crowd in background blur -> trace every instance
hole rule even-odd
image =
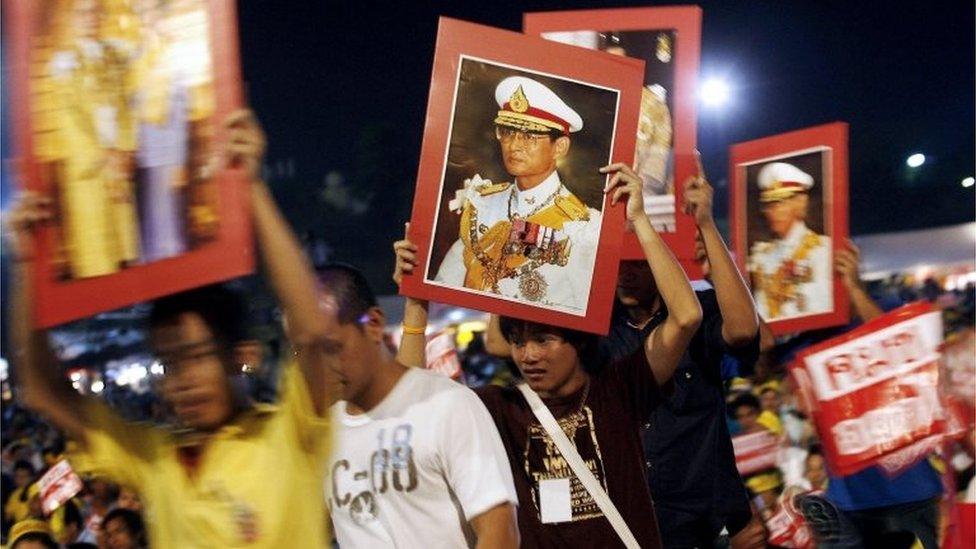
[[[949,525],[949,501],[975,489],[972,432],[908,471],[915,475],[901,486],[878,488],[890,481],[872,470],[852,476],[857,482],[830,476],[814,425],[801,408],[795,386],[786,371],[797,350],[850,329],[846,327],[790,335],[763,350],[751,376],[740,376],[734,360],[723,366],[729,427],[732,436],[766,430],[779,440],[775,467],[742,477],[756,506],[765,517],[772,517],[798,494],[816,494],[849,517],[855,517],[864,495],[852,492],[870,488],[881,504],[904,504],[906,499],[931,502],[938,513],[938,525]],[[85,478],[85,490],[47,516],[42,512],[37,480],[64,455],[66,442],[61,434],[21,406],[5,392],[2,417],[3,542],[9,542],[14,524],[38,539],[50,539],[64,547],[134,548],[147,546],[142,506],[137,493],[99,478]],[[935,278],[915,283],[906,277],[894,276],[864,285],[873,299],[884,311],[924,298],[942,309],[946,337],[973,329],[975,294],[973,284],[945,291]],[[471,387],[493,384],[506,385],[518,376],[518,369],[510,360],[490,355],[485,348],[483,331],[459,337],[458,357],[462,372],[460,381]],[[162,422],[166,417],[153,391],[137,391],[130,386],[108,383],[100,396],[129,419]],[[255,341],[255,366],[244,377],[253,395],[260,400],[274,400],[276,372],[269,370],[277,344],[273,341]],[[801,528],[838,528],[836,515],[825,524],[802,524]]]

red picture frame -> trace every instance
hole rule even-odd
[[[425,128],[409,237],[419,247],[417,271],[403,279],[400,294],[595,333],[606,333],[608,329],[624,225],[624,204],[611,207],[609,197],[601,192],[609,177],[598,172],[599,167],[613,161],[628,162],[633,153],[643,65],[642,61],[596,52],[590,52],[528,36],[442,17],[439,25]],[[468,106],[469,79],[484,73],[533,77],[570,96],[586,99],[577,106],[610,105],[592,111],[603,113],[587,122],[593,148],[586,150],[583,138],[573,137],[578,156],[566,156],[571,161],[590,151],[584,173],[592,203],[601,212],[598,243],[582,311],[535,303],[486,290],[473,290],[462,284],[445,284],[436,280],[444,254],[442,242],[446,234],[457,245],[459,221],[445,221],[445,214],[456,217],[447,207],[461,184],[448,176],[457,164],[453,146],[468,126],[476,127],[472,146],[497,153],[500,144],[495,140],[493,120],[500,107],[494,103],[497,79],[489,80],[491,89],[478,91],[478,105]],[[493,168],[500,178],[510,176],[497,158]],[[480,108],[483,116],[473,117],[465,113]],[[464,179],[472,177],[473,170],[459,172]],[[599,120],[605,131],[592,127]],[[507,222],[512,220],[510,199]]]
[[[849,297],[833,267],[834,252],[845,243],[849,235],[848,214],[848,125],[842,121],[735,144],[730,149],[730,234],[737,264],[749,281],[760,313],[775,335],[848,324],[849,320]],[[758,176],[761,169],[775,162],[799,166],[813,177],[813,185],[807,193],[807,218],[803,220],[812,232],[825,237],[826,253],[812,248],[806,252],[781,247],[770,222],[764,221],[759,204]],[[785,264],[794,265],[798,277],[791,284],[781,283],[794,275],[777,275]],[[766,295],[759,287],[758,276],[763,276],[769,287],[782,288]],[[782,238],[783,246],[799,233],[797,229]],[[787,297],[791,291],[798,298]]]
[[[60,275],[56,263],[60,217],[52,224],[40,228],[34,243],[33,280],[33,320],[36,327],[46,328],[180,291],[253,273],[255,262],[252,240],[247,189],[241,174],[233,170],[222,170],[207,179],[209,196],[217,220],[206,240],[179,255],[152,261],[136,261],[109,274],[86,277]],[[10,53],[12,120],[16,152],[22,166],[19,186],[55,198],[60,191],[50,176],[46,176],[38,153],[33,116],[30,61],[39,36],[50,31],[50,13],[42,17],[45,2],[5,2]],[[212,101],[207,108],[211,129],[209,145],[219,144],[224,135],[220,121],[243,104],[236,26],[237,14],[233,0],[202,0],[202,5],[190,12],[196,21],[209,26],[208,38],[210,50],[209,76]],[[101,21],[105,17],[103,12],[97,12]]]
[[[628,33],[633,32],[672,31],[674,39],[673,50],[673,89],[666,90],[672,96],[673,158],[672,176],[674,200],[674,231],[661,231],[661,235],[692,278],[701,278],[701,271],[694,259],[694,243],[696,228],[692,217],[683,213],[682,183],[689,177],[695,175],[696,165],[695,159],[697,122],[696,93],[700,58],[702,9],[696,6],[671,6],[663,7],[580,10],[525,13],[523,17],[523,33],[535,36],[557,32],[587,31]],[[644,259],[644,253],[633,231],[627,231],[624,237],[622,259]],[[646,66],[650,72],[651,59]],[[644,79],[642,86],[649,83]]]

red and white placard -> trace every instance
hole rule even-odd
[[[61,460],[49,469],[38,481],[42,510],[46,517],[59,507],[80,492],[83,488],[83,484],[80,478],[73,470],[67,460]]]
[[[455,380],[460,380],[462,372],[461,365],[456,348],[453,334],[447,330],[443,330],[429,336],[427,341],[426,352],[427,361],[426,368],[433,371]]]
[[[732,438],[733,447],[737,468],[740,474],[744,476],[775,467],[777,463],[777,452],[779,445],[777,438],[773,433],[764,430],[760,432],[738,435]]]
[[[824,446],[826,458],[835,474],[848,475],[875,464],[884,463],[889,473],[899,471],[923,458],[932,444],[932,437],[944,433],[946,421],[938,390],[942,322],[940,313],[928,303],[920,302],[905,306],[865,324],[849,333],[801,352],[791,369],[807,403],[811,405],[813,416]]]

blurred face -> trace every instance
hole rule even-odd
[[[335,381],[329,380],[330,384],[337,385],[340,399],[358,404],[371,388],[380,358],[380,350],[383,340],[383,328],[385,321],[381,310],[377,307],[369,311],[359,323],[341,323],[338,319],[338,302],[332,294],[322,291],[319,295],[320,308],[326,317],[328,339],[320,346],[322,350],[322,358],[326,363]]]
[[[779,238],[785,237],[794,223],[804,219],[806,210],[807,200],[807,196],[804,192],[783,200],[764,203],[761,206],[762,213],[771,231]]]
[[[503,126],[498,126],[495,131],[500,144],[503,161],[509,174],[517,178],[531,178],[540,181],[556,170],[556,160],[565,155],[569,148],[570,141],[568,137],[563,137],[553,140],[546,134],[524,132]]]
[[[735,417],[743,431],[747,433],[753,432],[762,427],[757,422],[759,411],[749,406],[739,406],[735,411]]]
[[[17,488],[22,488],[30,484],[33,479],[33,475],[31,471],[27,469],[23,468],[17,468],[14,473],[14,483]]]
[[[585,379],[586,375],[582,368],[576,348],[559,335],[543,332],[520,335],[510,342],[512,357],[519,368],[524,379],[533,390],[545,397],[558,396],[566,396],[576,390]]]
[[[812,454],[807,457],[806,464],[805,478],[809,481],[814,489],[822,489],[826,486],[827,475],[824,458],[818,454]]]
[[[117,506],[121,508],[132,510],[137,512],[141,512],[143,507],[140,499],[137,493],[130,489],[123,487],[120,491],[117,502]]]
[[[102,526],[105,545],[109,549],[136,549],[137,545],[136,541],[127,526],[124,520],[120,518],[114,518]]]
[[[234,349],[234,363],[242,366],[242,371],[253,372],[259,370],[263,362],[263,347],[260,341],[254,340],[248,340],[237,343]]]
[[[197,430],[213,432],[229,420],[233,412],[232,397],[225,366],[226,354],[201,316],[196,313],[183,313],[172,321],[153,328],[151,335],[153,348],[164,366],[164,377],[161,385],[163,398],[172,408],[181,424]]]
[[[642,259],[632,261],[622,261],[620,265],[616,292],[619,300],[625,307],[634,307],[638,306],[649,307],[653,305],[658,295],[657,288],[648,263]]]
[[[766,390],[761,394],[760,399],[762,405],[762,409],[774,413],[778,413],[781,403],[781,399],[779,393],[773,390]]]

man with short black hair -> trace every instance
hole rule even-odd
[[[320,285],[319,302],[328,319],[330,338],[327,344],[335,353],[341,400],[333,406],[335,448],[330,459],[325,492],[339,544],[345,547],[461,547],[517,547],[520,538],[515,516],[516,497],[504,447],[485,407],[471,390],[431,371],[405,366],[387,350],[384,340],[385,317],[364,277],[357,269],[342,264],[317,268]]]
[[[649,333],[630,354],[620,361],[600,361],[595,337],[572,330],[503,316],[497,323],[525,382],[517,387],[484,386],[477,391],[494,418],[509,456],[519,500],[519,527],[526,547],[570,547],[617,546],[619,541],[644,548],[661,546],[647,479],[639,430],[662,400],[660,386],[668,382],[701,320],[701,309],[681,268],[643,211],[642,181],[628,166],[617,163],[600,169],[610,175],[605,192],[611,193],[611,204],[626,201],[626,217],[633,224],[663,301],[662,312],[649,322]],[[405,240],[396,243],[398,277],[416,267],[416,246]],[[560,427],[583,463],[578,475],[554,435]],[[405,330],[401,353],[423,356],[423,339]],[[412,322],[426,322],[422,302],[409,301],[407,314],[416,315]],[[544,427],[541,408],[545,408],[559,426]],[[610,504],[602,503],[602,492],[609,497]],[[592,490],[585,485],[593,478]]]

